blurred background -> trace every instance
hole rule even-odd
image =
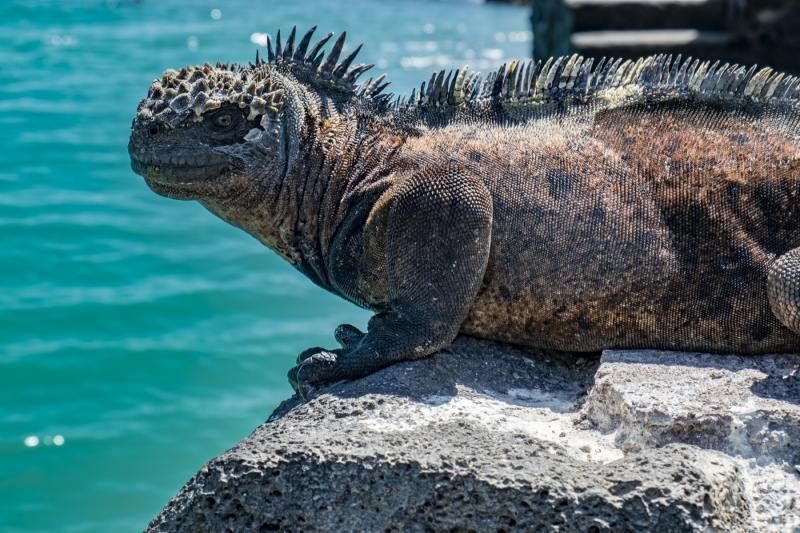
[[[277,28],[305,30],[318,23],[317,35],[348,30],[348,50],[364,41],[360,59],[389,74],[394,94],[408,94],[435,70],[465,65],[486,72],[509,60],[573,53],[634,58],[653,53],[670,53],[740,64],[760,63],[800,75],[800,6],[796,0],[522,0],[500,3],[430,0],[269,0],[5,0],[0,3],[0,413],[0,533],[139,531],[204,463],[243,439],[292,393],[285,376],[298,352],[314,345],[334,347],[333,328],[345,322],[364,328],[370,314],[317,288],[257,241],[215,218],[197,203],[158,198],[130,169],[126,147],[131,119],[150,82],[166,69],[207,62],[252,60]]]
[[[800,3],[796,0],[516,0],[532,6],[532,26],[534,37],[533,58],[545,60],[551,56],[579,53],[588,57],[620,57],[634,59],[654,54],[682,54],[683,58],[691,57],[723,63],[769,66],[779,71],[800,75]]]
[[[204,463],[243,439],[292,393],[285,376],[298,352],[315,345],[334,347],[333,328],[344,321],[364,328],[369,314],[321,290],[245,233],[226,225],[194,202],[183,203],[156,196],[130,168],[126,147],[131,120],[151,81],[166,69],[207,62],[253,60],[267,33],[319,25],[318,35],[347,29],[351,48],[364,41],[360,59],[389,74],[394,93],[407,94],[436,69],[469,66],[485,72],[510,59],[532,56],[531,6],[429,0],[267,1],[4,0],[0,5],[0,393],[0,529],[1,533],[139,531]]]

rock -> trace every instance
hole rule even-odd
[[[572,531],[589,532],[800,531],[800,477],[794,466],[799,465],[800,391],[793,378],[800,356],[737,357],[646,351],[606,351],[602,357],[525,349],[460,336],[450,348],[422,360],[395,365],[358,381],[330,386],[306,402],[296,396],[283,403],[252,435],[202,468],[151,523],[147,532],[382,531]]]
[[[616,447],[627,453],[679,442],[721,451],[738,459],[753,490],[754,505],[752,511],[755,521],[765,528],[772,522],[778,532],[800,529],[800,503],[797,472],[794,467],[800,460],[800,383],[795,376],[800,360],[798,355],[773,355],[755,356],[715,355],[648,350],[636,351],[616,351],[606,350],[584,410],[590,423],[605,433],[613,432]]]

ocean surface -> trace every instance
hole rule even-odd
[[[126,147],[131,120],[151,81],[166,69],[207,62],[253,60],[267,33],[319,25],[318,35],[347,30],[351,47],[366,42],[359,58],[388,73],[393,93],[408,94],[436,69],[469,66],[487,73],[509,59],[531,56],[528,10],[517,6],[434,0],[193,1],[5,0],[0,3],[0,359],[0,532],[138,532],[204,463],[249,435],[291,391],[285,377],[297,353],[313,345],[334,347],[333,328],[344,321],[363,328],[370,314],[321,290],[249,236],[214,217],[197,203],[172,201],[153,194],[130,168]]]

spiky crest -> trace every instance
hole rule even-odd
[[[800,78],[753,67],[705,62],[663,55],[652,56],[635,61],[603,58],[594,67],[594,61],[577,55],[549,59],[546,63],[528,61],[505,64],[485,77],[464,67],[460,70],[434,72],[427,83],[423,82],[420,89],[391,103],[393,94],[383,94],[385,74],[357,85],[356,80],[374,65],[352,64],[361,45],[339,62],[347,32],[341,34],[326,57],[322,49],[334,34],[330,33],[311,45],[315,25],[300,40],[295,47],[296,27],[283,45],[278,30],[274,49],[271,37],[267,35],[267,60],[256,54],[256,62],[247,65],[221,64],[165,71],[163,78],[154,80],[147,99],[140,101],[139,116],[145,118],[160,115],[169,120],[168,114],[193,109],[195,120],[202,120],[202,114],[227,102],[237,102],[241,108],[250,106],[250,116],[277,113],[283,104],[283,93],[271,80],[272,71],[287,68],[322,90],[333,89],[369,100],[381,107],[392,107],[403,110],[434,110],[445,112],[460,109],[465,103],[507,106],[535,106],[543,103],[568,99],[613,98],[615,94],[639,92],[640,96],[688,97],[695,96],[734,100],[800,102]]]
[[[243,65],[218,63],[215,67],[207,63],[203,66],[183,68],[179,71],[167,70],[161,79],[154,80],[147,97],[139,103],[138,117],[146,119],[156,116],[167,122],[182,115],[188,108],[194,111],[193,119],[200,122],[204,112],[215,109],[226,103],[236,103],[242,108],[249,107],[249,120],[261,115],[276,115],[283,104],[284,94],[272,78],[272,73],[290,70],[304,80],[323,89],[331,89],[369,99],[386,106],[391,96],[380,94],[389,83],[380,84],[386,75],[357,86],[356,79],[374,65],[352,64],[362,45],[339,62],[346,37],[346,31],[337,39],[327,58],[321,50],[333,34],[328,34],[308,49],[317,26],[313,26],[300,40],[295,48],[296,26],[292,30],[284,46],[281,42],[280,30],[277,32],[274,50],[271,37],[267,36],[267,61],[256,52],[256,62]]]
[[[680,54],[673,62],[672,56],[662,55],[641,58],[634,62],[603,58],[593,70],[593,60],[576,55],[549,59],[542,67],[541,62],[510,63],[484,77],[477,73],[468,73],[468,67],[446,74],[445,70],[433,73],[427,85],[423,83],[420,92],[413,91],[409,98],[403,97],[393,103],[398,109],[453,110],[461,107],[464,102],[495,104],[503,106],[530,105],[567,99],[588,99],[592,97],[613,97],[615,91],[630,92],[640,89],[643,96],[658,95],[694,95],[732,100],[800,102],[800,78],[774,72],[769,67],[756,72],[755,65],[749,69],[734,65],[694,61],[690,58],[682,63]]]

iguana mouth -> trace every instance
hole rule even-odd
[[[214,153],[205,152],[192,154],[167,156],[160,156],[156,154],[138,154],[130,153],[131,165],[133,171],[149,180],[166,184],[175,185],[182,183],[189,183],[208,180],[219,177],[223,173],[230,170],[231,166],[225,157]]]

